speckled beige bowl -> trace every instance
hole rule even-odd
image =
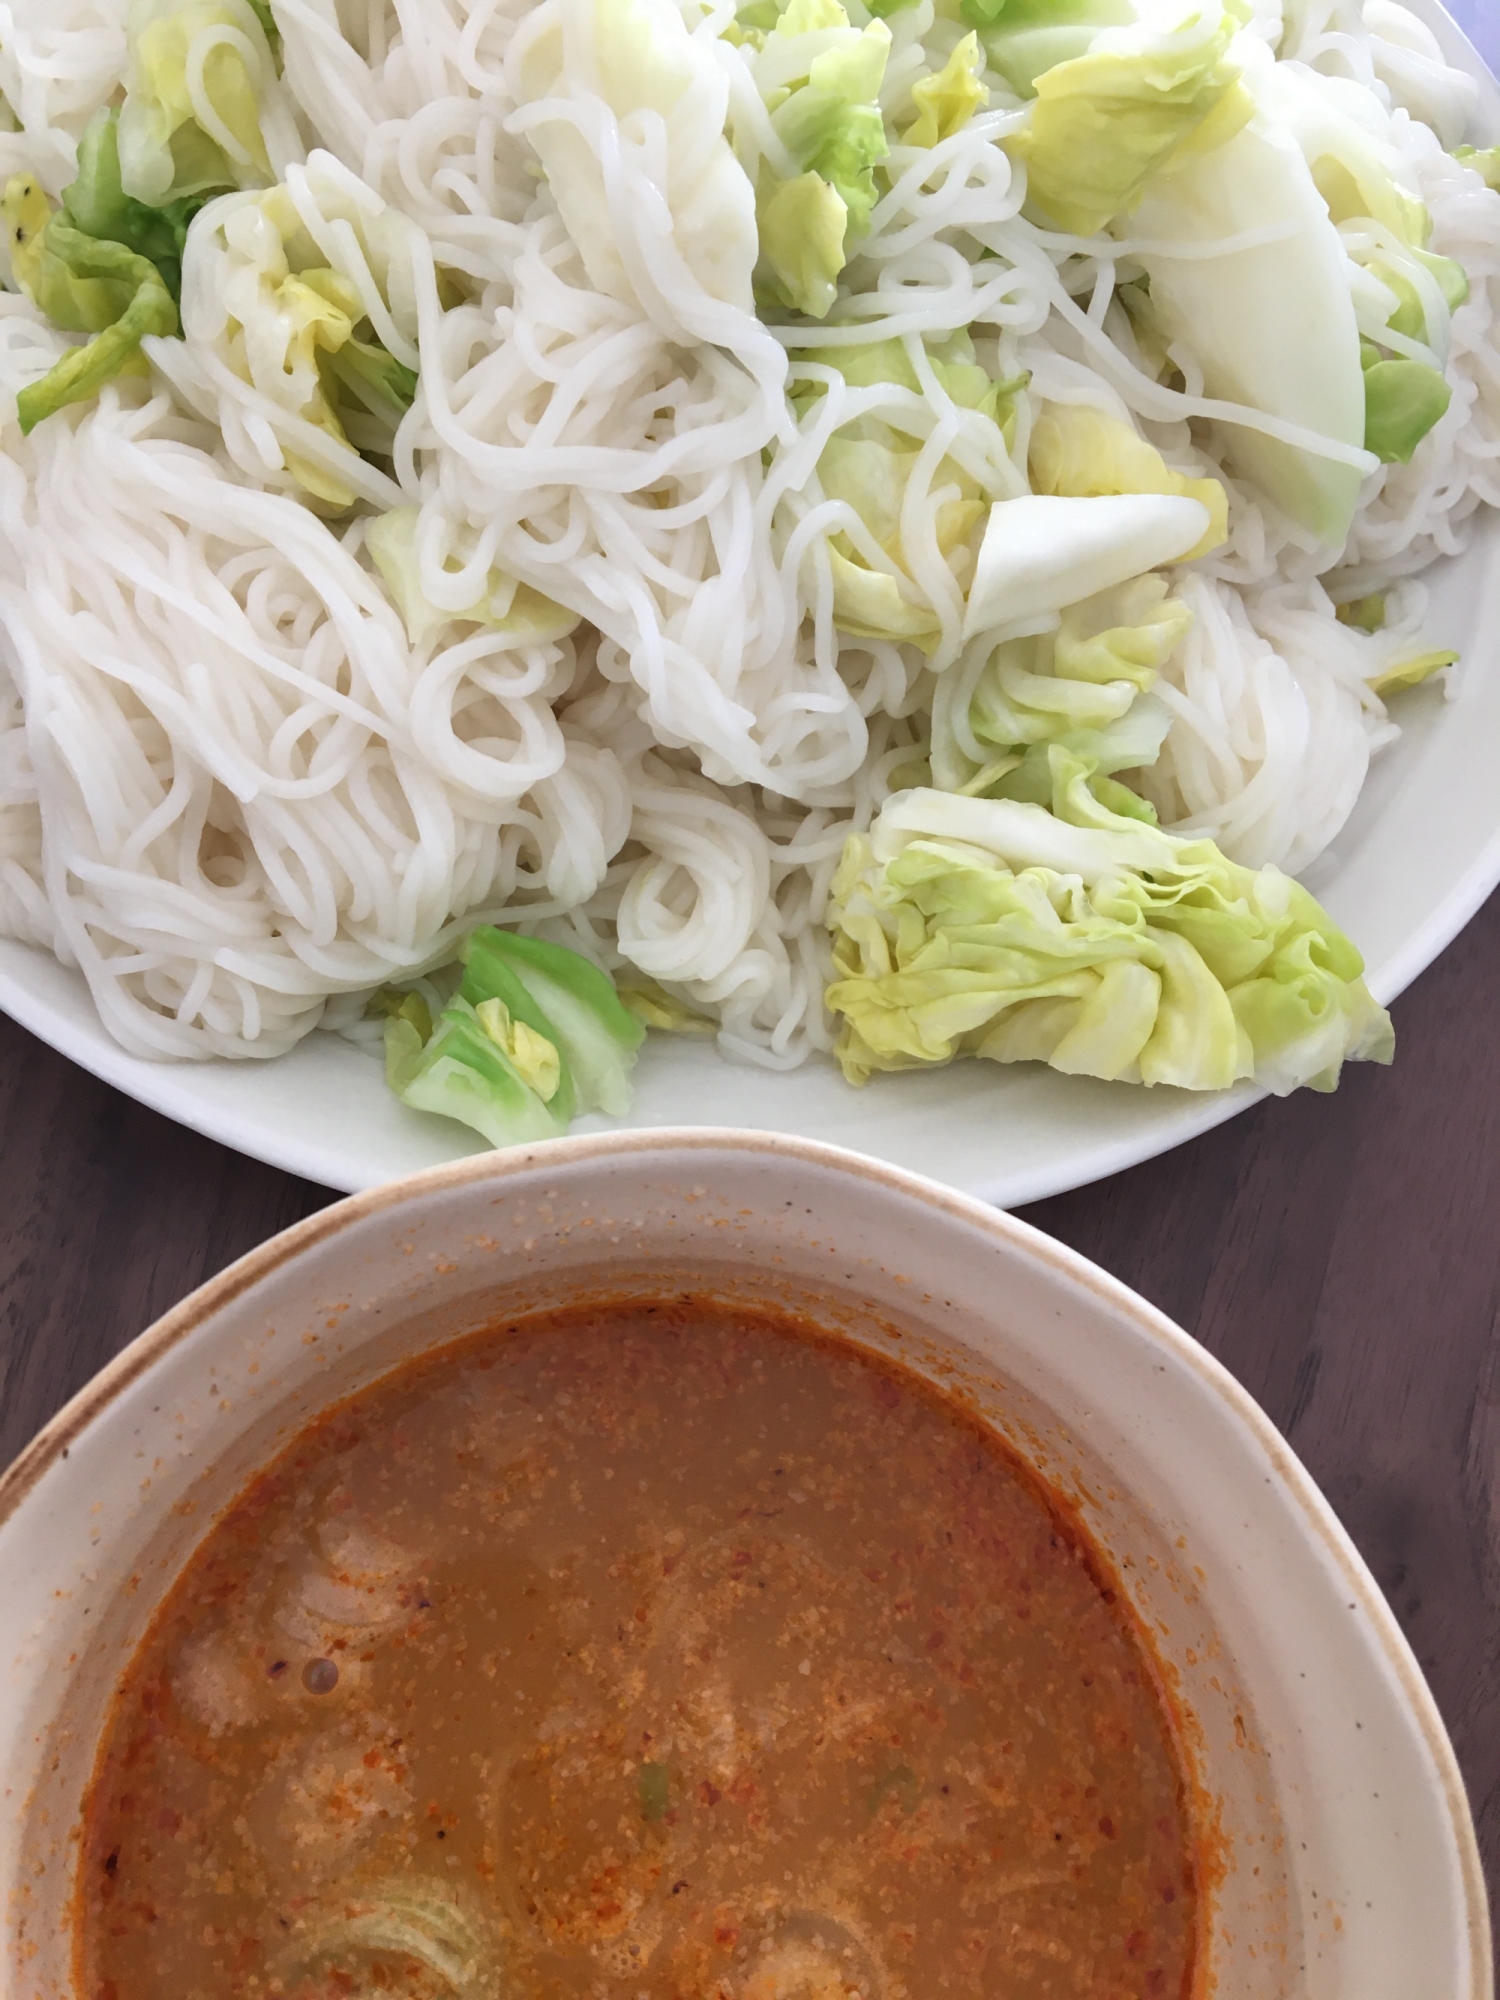
[[[581,1296],[682,1287],[791,1305],[961,1392],[1078,1504],[1152,1630],[1182,1708],[1186,1746],[1223,1869],[1211,1895],[1199,1991],[1222,2000],[1488,2000],[1491,1986],[1485,1894],[1469,1815],[1451,1749],[1418,1668],[1364,1565],[1300,1465],[1256,1406],[1195,1343],[1115,1281],[1015,1220],[888,1167],[800,1141],[700,1130],[598,1136],[466,1160],[346,1201],[268,1243],[198,1292],[136,1341],[65,1410],[0,1481],[0,1739],[5,1791],[0,1860],[6,1927],[4,1991],[20,2000],[58,2000],[72,1991],[67,1922],[78,1806],[111,1685],[163,1593],[216,1514],[259,1466],[316,1413],[402,1360],[500,1313]]]

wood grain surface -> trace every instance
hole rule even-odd
[[[1026,1211],[1031,1221],[1099,1261],[1196,1334],[1267,1408],[1328,1494],[1394,1605],[1449,1723],[1475,1806],[1493,1901],[1500,1901],[1500,989],[1500,895],[1395,1009],[1400,1048],[1393,1070],[1351,1069],[1337,1095],[1267,1103],[1164,1159]],[[184,1294],[238,1255],[333,1198],[326,1191],[241,1158],[136,1106],[0,1019],[0,1464],[118,1348]]]

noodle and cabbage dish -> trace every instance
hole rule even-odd
[[[1332,1088],[1345,1058],[1390,1059],[1393,1037],[1357,951],[1298,879],[1339,833],[1412,688],[1461,669],[1426,629],[1427,568],[1459,550],[1500,492],[1500,152],[1484,147],[1479,86],[1396,0],[125,0],[121,0],[0,3],[0,929],[81,971],[109,1033],[139,1058],[274,1058],[318,1028],[368,1044],[407,1105],[461,1119],[497,1144],[562,1131],[578,1111],[623,1112],[645,1033],[713,1035],[725,1057],[778,1070],[835,1057],[851,1082],[969,1055],[1146,1086]]]

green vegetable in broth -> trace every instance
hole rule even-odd
[[[670,1794],[668,1766],[658,1762],[649,1762],[641,1765],[638,1775],[638,1787],[641,1817],[648,1822],[657,1822],[663,1819],[667,1810]]]

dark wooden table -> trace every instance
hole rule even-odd
[[[1337,1095],[1268,1103],[1170,1156],[1026,1212],[1032,1221],[1101,1262],[1195,1333],[1264,1404],[1329,1495],[1392,1601],[1434,1688],[1457,1745],[1482,1834],[1493,1901],[1500,1890],[1500,895],[1395,1009],[1401,1051],[1394,1070],[1351,1069]],[[133,1104],[0,1019],[0,1464],[127,1339],[232,1258],[331,1199],[329,1192],[241,1158]]]

